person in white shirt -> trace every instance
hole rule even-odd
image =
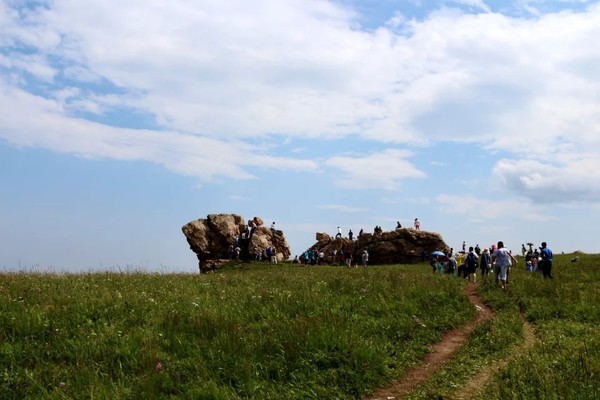
[[[497,249],[493,251],[492,260],[492,264],[495,264],[496,280],[500,282],[503,290],[505,290],[507,286],[509,271],[511,266],[516,265],[517,261],[512,255],[509,250],[505,248],[503,242],[499,241],[497,245]]]

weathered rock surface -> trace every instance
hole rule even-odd
[[[364,249],[369,252],[369,264],[413,263],[421,260],[423,250],[428,257],[435,250],[448,251],[449,247],[439,233],[404,228],[400,228],[393,231],[382,233],[379,237],[369,233],[363,233],[357,240],[351,241],[346,238],[336,239],[325,233],[316,233],[317,242],[309,249],[325,253],[325,262],[337,265],[338,261],[333,255],[335,250],[337,254],[344,250],[351,249],[354,259],[359,263]]]
[[[206,219],[200,219],[190,222],[181,228],[191,249],[198,256],[200,272],[206,272],[216,268],[232,256],[230,246],[239,247],[239,258],[246,261],[254,259],[255,255],[261,253],[268,247],[275,248],[278,261],[287,260],[290,255],[290,249],[281,230],[272,231],[263,225],[263,220],[258,217],[253,218],[257,225],[250,236],[249,228],[242,216],[234,214],[209,214]],[[238,236],[238,241],[234,240]]]

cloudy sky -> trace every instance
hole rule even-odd
[[[390,231],[399,220],[406,227],[418,216],[424,230],[439,232],[450,246],[459,247],[462,242],[487,246],[501,239],[516,252],[522,243],[546,241],[555,252],[600,251],[600,1],[369,0],[181,0],[157,1],[0,0],[0,268],[9,270],[34,268],[73,271],[134,268],[151,271],[197,271],[196,260],[180,230],[183,224],[211,213],[238,213],[248,219],[256,215],[279,225],[296,255],[314,243],[316,231],[335,234],[336,228],[371,231],[377,224]]]

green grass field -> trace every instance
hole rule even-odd
[[[400,376],[403,371],[416,364],[449,329],[462,326],[474,317],[475,311],[463,293],[464,281],[455,277],[432,274],[430,268],[424,264],[347,269],[336,267],[302,267],[289,265],[247,264],[206,275],[111,274],[51,275],[25,273],[0,275],[0,398],[5,399],[141,399],[237,399],[358,399]],[[600,290],[600,256],[588,255],[572,265],[567,255],[556,257],[553,282],[545,282],[541,276],[516,269],[508,292],[502,292],[490,281],[482,285],[481,295],[497,313],[496,318],[475,330],[469,342],[446,367],[415,391],[411,398],[435,398],[458,389],[478,367],[493,359],[505,356],[522,338],[519,310],[535,325],[539,343],[494,377],[482,398],[580,399],[597,398],[600,369]]]

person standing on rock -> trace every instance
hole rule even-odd
[[[353,239],[353,234],[352,230],[349,230],[348,237],[351,242]]]
[[[337,239],[342,237],[342,231],[340,227],[338,225],[337,229],[337,233],[335,237]]]
[[[415,217],[414,224],[415,230],[420,231],[420,222],[417,217],[416,219]]]

